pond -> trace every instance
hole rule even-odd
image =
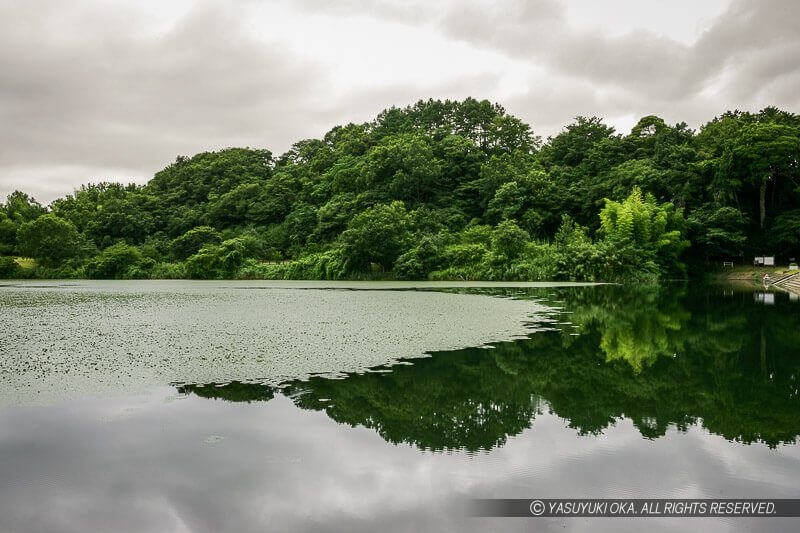
[[[464,509],[471,498],[793,498],[800,487],[800,302],[788,295],[721,286],[666,285],[651,287],[512,284],[185,282],[4,282],[0,294],[0,531],[329,531],[642,530],[797,530],[797,519],[626,519],[470,518]]]

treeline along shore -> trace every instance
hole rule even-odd
[[[102,182],[85,186],[45,207],[23,192],[12,192],[0,206],[0,278],[362,279],[650,281],[698,276],[728,261],[743,265],[755,255],[774,255],[784,263],[800,255],[800,116],[770,106],[757,113],[729,111],[694,130],[682,123],[672,125],[657,116],[645,116],[624,136],[598,118],[578,117],[558,134],[545,140],[499,105],[470,98],[462,101],[423,100],[409,107],[385,109],[371,122],[333,127],[322,139],[301,140],[279,157],[265,149],[233,148],[178,158],[144,185]]]

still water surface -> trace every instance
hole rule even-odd
[[[657,288],[524,286],[506,287],[220,283],[88,283],[5,285],[0,289],[0,531],[389,531],[578,530],[593,531],[688,530],[798,531],[798,519],[483,519],[466,517],[465,504],[469,498],[677,497],[684,498],[800,498],[800,304],[784,293],[766,294],[723,287],[662,286]]]

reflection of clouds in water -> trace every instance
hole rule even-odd
[[[509,440],[505,446],[477,454],[421,452],[409,445],[389,445],[372,430],[337,424],[320,412],[301,410],[281,395],[268,402],[234,403],[190,397],[181,402],[162,403],[172,391],[160,390],[149,396],[120,398],[103,403],[84,401],[52,407],[0,411],[0,427],[16,429],[0,435],[0,531],[266,531],[331,530],[335,531],[484,530],[499,527],[533,527],[533,523],[465,518],[462,514],[464,499],[478,497],[791,497],[800,473],[800,448],[784,445],[775,450],[729,442],[693,426],[685,435],[672,430],[656,441],[644,440],[629,421],[621,421],[598,436],[580,437],[559,418],[546,414],[537,416],[532,428]],[[569,527],[618,531],[641,529],[642,521],[568,521]],[[690,524],[712,531],[730,529],[730,522],[706,520]],[[660,529],[686,527],[685,521],[647,521]],[[102,418],[134,406],[138,409],[111,423],[101,423]],[[542,520],[535,525],[561,529],[564,522]],[[212,447],[202,443],[209,434],[225,438]]]

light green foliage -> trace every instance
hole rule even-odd
[[[470,225],[460,233],[458,237],[460,242],[467,244],[481,244],[487,247],[490,246],[492,237],[492,226],[486,225]]]
[[[266,263],[252,259],[245,262],[237,274],[240,279],[281,279],[334,280],[344,279],[348,277],[340,249],[335,248],[324,252],[310,254],[295,260],[278,263]]]
[[[187,277],[184,263],[156,263],[150,271],[150,279],[182,279]]]
[[[448,246],[444,249],[444,259],[445,264],[455,266],[468,266],[477,264],[482,261],[489,250],[484,244],[478,243],[466,243],[464,244],[456,244]]]
[[[553,240],[553,254],[557,268],[557,278],[574,281],[583,280],[591,281],[602,280],[609,280],[614,281],[623,272],[617,272],[612,268],[607,268],[607,264],[615,260],[609,249],[595,244],[589,236],[587,229],[574,221],[568,215],[564,215],[560,226]]]
[[[546,281],[559,279],[559,263],[561,259],[560,254],[556,251],[555,247],[547,243],[529,242],[518,260],[511,264],[506,274],[507,279],[512,280]]]
[[[285,271],[284,279],[316,279],[331,280],[344,279],[346,276],[345,263],[340,250],[333,249],[325,252],[310,255],[288,264]]]
[[[606,205],[600,214],[601,225],[600,232],[607,245],[626,253],[631,262],[630,268],[642,267],[646,270],[654,270],[650,264],[655,262],[666,273],[681,273],[683,266],[679,258],[684,249],[690,245],[684,236],[685,224],[682,213],[669,203],[658,204],[651,194],[644,198],[639,188],[634,188],[630,195],[621,203],[606,199]]]

